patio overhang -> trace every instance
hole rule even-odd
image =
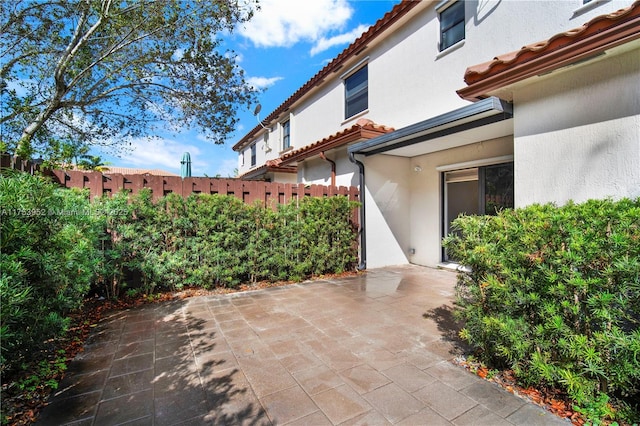
[[[392,132],[394,129],[386,126],[377,124],[370,120],[366,119],[360,119],[357,123],[350,127],[311,144],[284,154],[277,161],[279,166],[295,166],[302,161],[314,157],[319,156],[323,153],[358,141],[367,140]]]
[[[389,155],[408,157],[413,157],[491,139],[513,135],[513,109],[511,104],[496,97],[490,97],[460,108],[428,119],[372,139],[354,144],[348,148],[348,152],[368,156],[383,153]]]
[[[297,166],[282,166],[270,164],[267,164],[254,169],[253,169],[242,175],[238,177],[243,180],[266,180],[269,174],[280,173],[286,173],[293,174],[297,173]]]

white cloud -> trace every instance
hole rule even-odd
[[[214,175],[218,175],[223,178],[231,177],[235,177],[236,172],[238,167],[238,158],[232,158],[226,159],[221,161],[219,166]]]
[[[174,61],[180,61],[184,56],[185,51],[181,48],[179,48],[175,50],[171,58]]]
[[[346,0],[314,0],[310,1],[292,0],[260,0],[260,7],[251,20],[238,29],[239,33],[250,40],[256,47],[288,47],[302,40],[313,42],[318,41],[329,32],[342,29],[354,12]]]
[[[186,144],[173,140],[161,138],[137,138],[131,141],[131,150],[121,161],[124,166],[132,166],[137,168],[152,169],[162,169],[175,172],[180,170],[180,162],[184,153],[189,151],[192,161],[192,170],[204,168],[208,165],[199,159],[201,151],[196,145]]]
[[[7,85],[6,86],[6,90],[15,90],[17,97],[23,97],[30,93],[37,85],[37,81],[29,79],[19,79],[17,80],[11,80],[5,81]]]
[[[272,86],[278,81],[283,80],[283,77],[276,76],[278,77],[251,77],[247,78],[247,83],[253,87],[254,89],[259,90],[267,88]]]
[[[310,55],[313,56],[330,48],[334,46],[353,43],[352,42],[356,39],[370,27],[362,24],[354,29],[346,33],[334,36],[328,38],[324,37],[320,38],[312,48],[310,51]]]
[[[240,53],[238,53],[234,51],[229,51],[224,53],[224,57],[230,59],[234,59],[235,63],[239,64],[244,60],[244,56]]]

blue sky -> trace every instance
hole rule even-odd
[[[250,83],[261,90],[259,101],[262,105],[261,119],[265,117],[279,105],[395,5],[400,0],[260,0],[261,8],[251,21],[238,28],[233,34],[223,35],[225,47],[235,51]],[[230,148],[258,123],[252,111],[242,108],[239,113],[240,124],[224,145],[216,145],[204,139],[195,130],[183,129],[172,135],[162,135],[156,140],[141,138],[132,142],[132,151],[115,158],[105,153],[96,152],[113,166],[153,169],[161,169],[176,173],[180,173],[180,161],[184,152],[190,152],[192,161],[192,172],[194,176],[232,176],[237,165],[237,153]]]

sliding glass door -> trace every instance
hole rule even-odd
[[[443,236],[452,232],[451,224],[459,215],[495,215],[499,211],[505,208],[513,208],[514,197],[513,182],[513,162],[444,172],[443,211]],[[451,260],[443,249],[443,261]]]

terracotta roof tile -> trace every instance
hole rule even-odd
[[[608,14],[597,16],[580,27],[556,34],[548,39],[527,45],[516,51],[497,56],[490,61],[468,67],[464,76],[464,81],[470,86],[457,92],[465,99],[477,99],[479,94],[474,89],[474,85],[479,89],[484,82],[487,87],[484,91],[496,88],[496,84],[506,85],[568,64],[618,45],[640,37],[640,1],[635,1],[631,6]],[[491,81],[491,86],[486,82]]]
[[[313,143],[292,151],[286,153],[279,158],[279,164],[284,165],[290,164],[317,155],[321,152],[364,139],[368,139],[382,135],[396,130],[390,127],[378,124],[368,119],[361,118],[352,126]]]
[[[269,172],[288,173],[297,173],[297,166],[280,166],[279,158],[275,160],[271,160],[266,162],[266,164],[248,171],[238,177],[245,180],[259,180],[264,177],[265,174]]]
[[[102,173],[106,175],[111,174],[139,175],[171,176],[180,176],[178,174],[159,169],[147,169],[133,168],[110,166],[104,166],[102,169]]]
[[[365,48],[369,43],[380,35],[385,31],[393,24],[421,2],[414,0],[404,0],[395,6],[350,45],[295,92],[263,120],[265,122],[270,122],[276,119],[281,113],[285,111],[305,94],[317,85],[322,83],[330,74],[340,69],[347,60],[356,55]],[[260,125],[255,127],[233,146],[233,150],[237,150],[250,141],[262,128]]]

